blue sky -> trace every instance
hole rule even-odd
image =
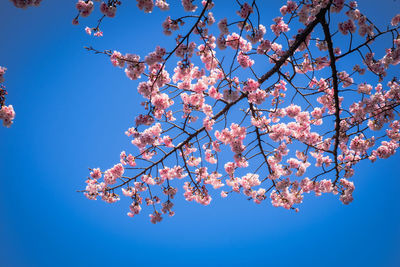
[[[110,205],[100,201],[90,201],[75,191],[83,188],[89,167],[109,167],[117,161],[119,153],[130,145],[123,131],[131,126],[141,100],[136,91],[136,83],[127,79],[122,71],[112,66],[106,57],[90,54],[82,48],[88,44],[100,49],[118,49],[122,52],[132,52],[144,55],[154,49],[156,41],[171,47],[171,40],[161,36],[160,22],[167,16],[159,11],[150,16],[138,11],[133,1],[124,1],[115,19],[105,21],[103,38],[97,39],[84,34],[84,25],[94,25],[97,16],[82,20],[79,26],[71,26],[71,20],[77,14],[71,1],[54,1],[44,0],[39,8],[17,9],[8,1],[0,1],[0,65],[8,68],[5,78],[9,96],[6,102],[13,105],[17,113],[14,125],[10,129],[0,128],[0,266],[9,266],[173,266],[394,266],[400,266],[400,230],[399,195],[400,181],[397,167],[400,161],[400,154],[373,164],[366,162],[356,168],[354,202],[346,207],[333,195],[317,197],[307,194],[298,214],[272,206],[267,202],[257,205],[238,196],[221,199],[217,197],[206,207],[184,201],[180,189],[175,206],[176,215],[156,225],[150,224],[147,210],[133,220],[125,215],[128,207],[126,202]],[[400,11],[400,1],[362,1],[359,8],[381,25],[387,24],[392,16]],[[273,1],[264,7],[266,26],[277,15],[282,1]],[[224,12],[227,7],[217,7],[216,14]]]

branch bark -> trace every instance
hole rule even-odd
[[[338,148],[340,140],[339,141],[340,135],[340,106],[339,101],[338,80],[336,64],[336,58],[334,53],[333,44],[330,31],[329,26],[326,20],[325,16],[321,19],[321,24],[323,28],[324,33],[328,48],[330,59],[330,67],[332,72],[333,88],[334,95],[335,115],[335,139],[333,152],[334,156],[334,160],[336,172],[336,177],[334,182],[334,186],[339,178],[339,174],[340,172],[338,162]]]

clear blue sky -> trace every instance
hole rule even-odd
[[[268,201],[260,205],[244,200],[243,196],[236,196],[225,199],[216,198],[206,207],[184,201],[180,191],[175,206],[176,215],[155,226],[149,222],[147,211],[133,219],[126,216],[127,202],[110,205],[100,201],[90,201],[75,191],[83,188],[88,167],[108,167],[117,162],[120,151],[130,146],[123,132],[132,125],[140,99],[136,91],[136,84],[125,77],[123,72],[111,66],[108,58],[91,54],[83,49],[83,45],[92,45],[100,49],[118,49],[123,52],[133,52],[144,55],[153,49],[161,33],[160,24],[167,14],[146,15],[136,9],[134,1],[124,1],[115,19],[105,21],[104,38],[98,39],[85,35],[83,26],[95,24],[96,15],[82,21],[79,27],[71,26],[71,20],[76,14],[73,1],[44,0],[39,8],[17,9],[9,1],[1,0],[0,5],[0,66],[7,66],[6,83],[9,94],[7,103],[13,104],[17,114],[14,125],[10,129],[0,128],[0,266],[254,266],[400,266],[400,181],[398,171],[400,155],[373,164],[366,162],[358,166],[354,180],[356,187],[354,203],[346,207],[333,195],[318,197],[307,195],[298,213],[272,207]],[[387,24],[392,16],[400,11],[400,1],[383,1],[362,0],[359,8],[381,25]],[[262,12],[267,26],[278,14],[278,8],[283,1],[271,1]],[[217,8],[221,13],[229,7]]]

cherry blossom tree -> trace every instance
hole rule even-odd
[[[245,198],[258,204],[270,200],[273,206],[297,211],[306,193],[313,193],[318,196],[329,193],[337,195],[343,205],[352,202],[354,167],[363,160],[374,161],[392,156],[399,146],[400,130],[398,107],[400,103],[400,85],[397,77],[389,77],[388,70],[400,63],[400,14],[390,19],[385,29],[378,27],[358,9],[357,1],[333,0],[304,0],[284,2],[274,19],[264,18],[256,0],[230,2],[238,7],[236,14],[213,14],[213,9],[221,1],[203,0],[182,0],[181,5],[187,14],[176,19],[167,14],[170,6],[165,0],[137,0],[137,8],[149,14],[156,8],[166,12],[166,18],[161,26],[165,35],[173,37],[170,46],[164,47],[154,44],[155,49],[144,56],[115,50],[101,50],[86,46],[88,51],[109,56],[112,65],[123,70],[128,79],[135,81],[138,92],[143,98],[142,110],[126,133],[132,144],[120,154],[119,162],[109,169],[92,168],[83,193],[88,198],[94,200],[100,198],[109,204],[120,200],[120,193],[131,201],[127,215],[134,218],[147,205],[152,223],[160,222],[164,215],[173,216],[174,197],[182,194],[186,200],[209,205],[213,197],[229,198],[230,194],[243,194]],[[71,23],[78,25],[98,8],[101,14],[96,25],[85,28],[86,33],[102,37],[101,24],[116,16],[118,8],[124,8],[120,0],[90,1],[79,0],[76,4],[77,14]],[[386,51],[378,51],[375,43],[378,38],[386,41]],[[12,1],[18,4],[38,1]]]

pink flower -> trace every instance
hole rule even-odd
[[[138,55],[130,54],[126,54],[125,57],[125,61],[127,62],[127,66],[125,70],[125,72],[128,78],[132,79],[130,80],[135,80],[141,77],[141,74],[144,72],[145,68],[145,63],[144,65],[141,61],[140,63],[140,58]]]
[[[236,167],[235,163],[231,162],[227,162],[229,163],[226,163],[224,167],[226,172],[231,177],[233,177],[234,172],[236,168]]]
[[[25,9],[30,6],[39,6],[42,0],[11,0],[13,3],[15,7]]]
[[[112,17],[111,18],[115,17],[116,11],[116,7],[114,6],[109,6],[104,2],[102,2],[100,6],[100,11],[105,15],[108,17]]]
[[[251,92],[248,97],[248,101],[251,103],[255,104],[260,105],[264,102],[266,97],[267,97],[267,93],[264,90],[258,89],[254,92]]]
[[[246,1],[241,7],[240,11],[237,12],[237,13],[240,17],[244,19],[248,17],[252,12],[253,14],[253,10],[252,6],[250,6]]]
[[[251,43],[247,41],[236,33],[232,33],[232,34],[227,36],[226,41],[226,45],[230,47],[235,50],[238,49],[239,49],[243,52],[247,52],[251,51],[252,47]]]
[[[98,168],[95,169],[94,168],[90,174],[92,178],[97,179],[101,178],[102,175],[100,169]]]
[[[87,27],[86,26],[85,31],[88,35],[91,35],[92,31],[91,33],[91,28]]]
[[[11,126],[15,117],[15,112],[12,105],[8,105],[10,106],[2,106],[0,110],[0,119],[3,120],[3,126],[7,127],[8,128]]]
[[[156,6],[159,8],[161,9],[159,10],[165,11],[169,10],[169,4],[164,0],[156,0],[155,5]]]
[[[340,180],[340,183],[344,189],[344,190],[341,196],[340,197],[340,201],[341,199],[342,203],[347,205],[348,204],[353,201],[353,197],[352,194],[355,188],[353,182],[350,182],[344,178]]]
[[[154,179],[153,179],[151,175],[143,175],[142,177],[142,181],[149,185],[155,185],[156,183]]]
[[[212,86],[212,88],[211,86],[208,92],[209,96],[217,100],[222,98],[223,96],[222,94],[218,92],[216,88]]]
[[[228,26],[227,19],[225,18],[223,19],[221,19],[218,23],[218,27],[221,32],[222,35],[229,34],[229,30],[227,24]]]
[[[3,83],[5,81],[4,77],[5,71],[6,73],[7,68],[3,67],[0,66],[0,83]]]
[[[297,9],[297,3],[293,1],[287,1],[287,4],[281,7],[280,10],[281,14],[284,16],[289,13],[291,13]]]
[[[157,46],[155,51],[153,52],[152,52],[145,57],[145,62],[150,66],[154,65],[154,64],[163,62],[163,57],[165,56],[166,52],[165,48],[163,48],[159,46]]]
[[[137,3],[137,7],[141,10],[142,10],[146,13],[151,13],[153,9],[154,5],[154,4],[153,0],[135,0],[139,3]]]
[[[259,84],[256,80],[255,82],[254,80],[249,78],[245,83],[243,87],[243,91],[248,92],[252,92],[256,90],[259,86]]]
[[[248,174],[242,177],[240,183],[243,187],[243,188],[247,189],[251,189],[251,187],[259,186],[261,183],[259,179],[258,180],[259,176],[260,175],[256,174],[248,173]]]
[[[272,46],[271,47],[271,42],[268,40],[265,40],[261,41],[261,42],[257,48],[257,54],[265,54],[270,51]]]
[[[84,17],[88,17],[90,15],[94,8],[94,5],[92,1],[87,1],[79,0],[76,5],[76,7],[80,13],[80,16]]]
[[[165,35],[171,35],[173,30],[174,31],[175,31],[179,29],[179,26],[178,21],[172,20],[170,16],[168,16],[162,24],[162,26],[164,31],[163,31]],[[182,23],[181,24],[182,26]]]
[[[169,107],[174,103],[169,97],[167,94],[163,93],[159,94],[157,94],[152,97],[151,102],[154,106],[155,110],[155,117],[158,119],[160,119],[162,114],[164,114],[165,110]]]
[[[339,23],[339,30],[342,34],[347,35],[348,33],[349,32],[354,33],[356,29],[356,27],[353,20],[349,19],[349,20],[345,22]]]
[[[116,182],[117,178],[123,177],[122,176],[124,172],[124,166],[123,168],[122,164],[118,164],[116,165],[110,169],[106,170],[104,173],[104,182],[108,185],[117,183]]]
[[[207,131],[211,131],[213,128],[213,126],[215,122],[214,120],[209,118],[210,117],[206,117],[203,121],[203,125]]]
[[[391,21],[391,25],[393,26],[397,26],[400,22],[400,14],[398,14],[394,16]]]
[[[141,210],[141,206],[136,203],[132,203],[129,208],[130,208],[130,212],[129,212],[126,214],[130,217],[133,217],[138,214],[139,214]]]
[[[273,31],[276,36],[278,36],[283,32],[288,32],[290,29],[286,23],[284,22],[282,17],[278,17],[274,19],[275,24],[272,24],[270,27],[272,31]]]
[[[94,34],[94,36],[98,37],[102,37],[103,36],[103,32],[101,31],[96,31]]]
[[[197,6],[193,5],[192,0],[181,0],[182,4],[183,7],[185,11],[190,12],[194,12],[197,8]]]
[[[192,156],[193,157],[191,157],[185,162],[190,166],[198,166],[200,164],[201,160],[201,158],[197,158]]]
[[[233,102],[237,100],[239,96],[239,95],[238,91],[231,90],[229,89],[225,89],[223,93],[223,99],[227,101],[228,102]]]
[[[216,164],[217,162],[217,160],[214,155],[210,149],[207,149],[205,153],[205,160],[210,163],[212,164]]]
[[[255,29],[253,33],[245,36],[252,44],[255,44],[263,40],[263,38],[266,32],[266,27],[261,24],[260,24],[257,29]]]

